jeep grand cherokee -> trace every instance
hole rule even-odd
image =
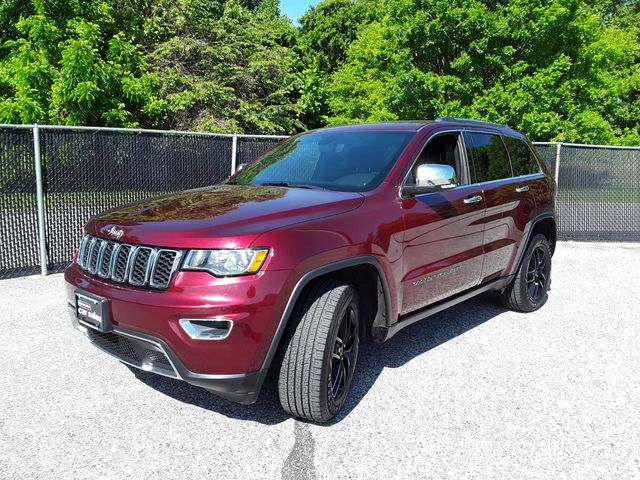
[[[402,122],[343,126],[302,133],[285,141],[246,166],[221,185],[156,198],[106,212],[91,219],[72,264],[66,271],[67,297],[74,325],[86,334],[93,344],[126,364],[197,385],[223,397],[242,403],[255,402],[272,361],[282,407],[292,415],[321,423],[335,416],[343,406],[353,379],[361,340],[383,342],[406,326],[487,290],[497,291],[508,308],[529,313],[541,307],[547,299],[556,232],[553,204],[556,183],[526,137],[504,126],[471,120],[445,118],[429,122]]]

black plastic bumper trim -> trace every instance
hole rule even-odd
[[[151,370],[146,370],[135,364],[128,362],[112,352],[100,347],[93,342],[98,348],[113,357],[138,369],[180,380],[195,386],[203,388],[223,398],[242,404],[251,404],[256,402],[266,372],[259,371],[236,374],[204,374],[192,372],[186,368],[166,342],[154,336],[134,330],[115,326],[111,331],[116,334],[150,343],[158,346],[168,358],[176,374],[175,377],[162,372],[158,372]],[[82,331],[90,326],[81,323],[76,318],[71,305],[69,305],[72,321],[75,328]]]

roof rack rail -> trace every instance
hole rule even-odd
[[[508,128],[507,124],[501,124],[493,122],[486,121],[474,119],[465,118],[449,117],[440,117],[435,120],[438,122],[457,122],[470,124],[490,126]]]

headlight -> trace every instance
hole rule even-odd
[[[255,249],[232,249],[210,250],[190,250],[187,254],[183,265],[183,269],[188,270],[204,270],[218,276],[231,276],[255,273],[259,271],[267,256],[269,248],[257,248]]]

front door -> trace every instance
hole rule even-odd
[[[461,133],[444,133],[432,138],[423,149],[405,182],[411,184],[415,170],[421,163],[434,163],[447,164],[455,167],[459,182],[458,187],[402,199],[404,228],[403,241],[403,276],[402,280],[403,298],[401,315],[420,309],[454,294],[476,286],[480,281],[482,269],[482,256],[484,200],[481,187],[469,184],[469,177],[463,140]]]

